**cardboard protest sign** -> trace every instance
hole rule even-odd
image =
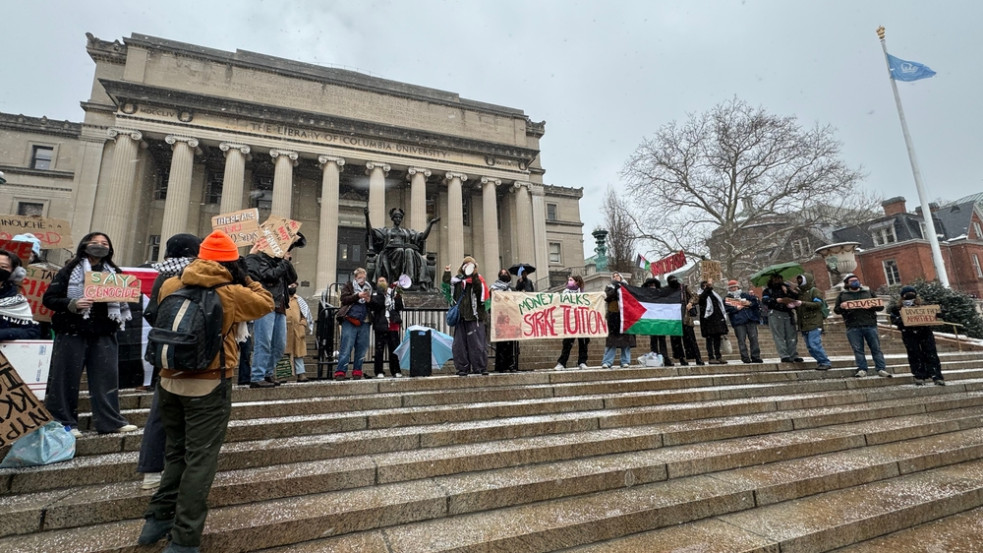
[[[11,239],[14,235],[29,233],[41,240],[43,249],[60,248],[74,248],[75,244],[72,238],[70,224],[64,220],[30,216],[0,215],[0,239]]]
[[[8,445],[19,438],[36,430],[53,419],[49,412],[44,408],[43,404],[32,392],[5,356],[0,352],[0,447]]]
[[[95,302],[141,302],[141,280],[135,276],[120,273],[98,272],[87,271],[85,274],[83,294],[85,298],[91,299]]]
[[[871,298],[867,299],[845,301],[840,304],[840,308],[849,310],[856,309],[867,309],[879,307],[882,307],[884,304],[883,300],[878,298]]]
[[[930,326],[947,324],[943,320],[939,319],[938,315],[941,311],[940,305],[923,305],[915,307],[902,307],[900,313],[904,326]]]
[[[53,341],[49,340],[15,340],[0,342],[0,352],[14,368],[27,386],[39,400],[44,400],[51,358]]]
[[[0,249],[6,250],[16,255],[25,266],[33,261],[33,245],[31,242],[21,241],[16,241],[0,238]]]
[[[219,215],[212,217],[211,222],[213,230],[221,230],[228,234],[236,244],[237,247],[251,246],[256,242],[259,237],[259,212],[258,208],[247,209]]]
[[[546,338],[607,337],[608,329],[605,317],[606,307],[603,293],[531,293],[494,291],[491,297],[491,341],[540,339]]]
[[[50,263],[40,263],[25,266],[27,274],[22,284],[23,294],[27,299],[32,311],[34,320],[40,322],[51,322],[52,311],[42,304],[43,296],[60,267]]]
[[[710,283],[715,283],[722,280],[722,270],[720,262],[711,260],[704,260],[700,262],[701,270],[701,279]]]
[[[259,233],[259,237],[256,243],[259,246],[260,250],[273,257],[281,258],[285,255],[300,229],[301,223],[281,217],[271,216],[260,226]]]
[[[724,298],[725,304],[737,307],[745,307],[745,300],[728,296]]]
[[[293,376],[294,376],[294,367],[291,356],[289,354],[285,354],[275,365],[273,378],[276,380],[286,380]]]

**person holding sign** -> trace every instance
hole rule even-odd
[[[837,297],[834,308],[834,312],[842,316],[845,324],[847,337],[853,351],[858,368],[854,376],[860,378],[868,376],[868,364],[865,356],[864,345],[865,340],[870,349],[878,376],[885,377],[893,377],[893,374],[886,371],[886,363],[880,347],[877,329],[877,312],[884,309],[883,305],[871,307],[855,307],[849,303],[874,299],[870,290],[862,286],[858,277],[852,273],[848,273],[843,280],[844,288]]]
[[[487,347],[485,339],[485,322],[487,316],[484,307],[488,292],[483,278],[478,271],[478,264],[472,256],[465,256],[455,276],[451,276],[449,265],[445,267],[442,281],[451,286],[453,298],[459,303],[460,321],[454,330],[452,349],[454,365],[458,376],[465,377],[471,374],[488,375],[487,366]]]
[[[295,245],[302,247],[299,240],[288,249],[283,257],[273,257],[263,251],[261,242],[257,242],[245,259],[251,278],[260,283],[272,295],[275,305],[274,311],[256,320],[253,324],[253,355],[250,382],[250,388],[264,388],[278,385],[274,378],[274,368],[278,360],[283,356],[287,342],[286,310],[289,300],[288,286],[298,280],[296,272],[291,262],[291,251]]]
[[[8,251],[0,249],[0,341],[31,339],[37,339],[40,335],[40,326],[33,318],[32,312],[27,299],[21,292],[20,285],[26,275],[26,271],[21,265],[20,259],[14,254]]]
[[[742,362],[748,364],[753,363],[757,364],[762,363],[758,338],[758,327],[760,323],[760,304],[758,299],[754,294],[743,292],[738,281],[733,279],[728,281],[728,292],[725,300],[725,308],[735,333]]]
[[[96,302],[84,296],[86,272],[97,271],[108,274],[118,274],[120,269],[111,261],[114,251],[109,236],[95,231],[84,236],[78,245],[75,256],[56,274],[42,299],[43,305],[52,311],[52,327],[55,333],[50,369],[44,402],[53,417],[71,430],[76,437],[82,435],[78,428],[78,402],[82,371],[86,370],[94,427],[98,433],[131,432],[137,430],[136,426],[128,423],[120,414],[118,394],[118,352],[117,333],[131,317],[127,303]]]
[[[910,366],[916,385],[923,385],[930,379],[937,385],[944,387],[945,383],[941,371],[941,365],[937,350],[936,343],[932,326],[911,326],[904,323],[901,312],[903,308],[910,308],[923,305],[915,288],[911,285],[902,287],[900,291],[900,301],[895,302],[889,310],[891,320],[901,332],[903,342],[905,346]]]
[[[577,367],[580,369],[587,369],[588,353],[590,338],[564,338],[562,342],[562,347],[561,354],[557,361],[556,370],[564,369],[567,363],[575,340],[576,340],[578,347]],[[572,275],[567,278],[566,292],[571,293],[583,293],[585,285],[583,278],[579,275]],[[672,365],[667,356],[664,358]]]

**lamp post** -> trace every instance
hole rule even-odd
[[[606,238],[609,233],[608,231],[600,228],[593,230],[592,235],[596,240],[595,252],[597,256],[596,267],[597,272],[602,272],[607,270],[607,255],[606,257],[607,247],[605,243]]]

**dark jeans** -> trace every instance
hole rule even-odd
[[[576,340],[578,345],[578,353],[577,362],[578,366],[582,364],[586,364],[588,359],[588,347],[590,342],[590,338],[567,338],[562,340],[562,346],[561,355],[556,363],[565,366],[567,365],[574,341]]]
[[[943,379],[933,331],[926,327],[907,327],[901,332],[912,374],[916,379],[925,380],[929,379],[938,380]]]
[[[160,415],[159,398],[159,383],[155,390],[151,406],[143,433],[137,468],[137,473],[158,473],[163,471],[165,462],[166,435]]]
[[[518,341],[504,341],[495,343],[495,368],[496,372],[514,372],[518,371],[518,364],[519,346]]]
[[[758,339],[758,323],[754,322],[750,322],[746,324],[734,325],[733,327],[742,361],[746,362],[760,359],[760,349]]]
[[[55,420],[66,426],[78,428],[78,403],[82,372],[86,370],[92,413],[92,422],[95,430],[101,433],[112,433],[129,423],[120,415],[118,391],[117,335],[87,336],[61,334],[56,336],[52,348],[52,356],[44,404]]]
[[[219,452],[225,436],[231,411],[231,390],[230,381],[222,381],[210,394],[199,397],[190,397],[173,394],[159,386],[160,413],[167,439],[165,465],[160,486],[151,499],[145,516],[161,520],[174,519],[171,531],[173,544],[187,546],[199,546],[208,510],[207,499],[216,472]]]
[[[384,358],[384,353],[388,351],[388,357],[390,373],[393,376],[401,372],[398,357],[395,351],[399,344],[399,331],[375,331],[375,338],[374,361],[374,371],[376,375],[384,374],[383,366]]]

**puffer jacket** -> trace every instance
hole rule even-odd
[[[804,273],[805,283],[800,289],[799,297],[802,303],[796,310],[799,327],[799,331],[808,332],[823,327],[822,302],[823,294],[814,286],[814,276],[810,273]]]

